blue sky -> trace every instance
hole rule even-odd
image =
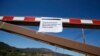
[[[88,19],[98,19],[99,21],[100,17],[100,0],[0,0],[0,16],[37,16],[54,17],[62,17],[71,18],[69,17]],[[27,38],[25,38],[22,36],[15,35],[10,33],[5,32],[0,30],[0,41],[7,43],[12,46],[18,47],[21,48],[29,48],[27,47],[34,48],[47,48],[51,49],[55,51],[56,46],[53,46],[39,42],[39,41],[32,40]],[[76,41],[81,42],[82,42],[81,33],[81,29],[77,28],[76,29],[74,28],[64,28],[63,32],[54,34],[53,32],[52,35],[54,35],[62,37]],[[86,41],[87,44],[94,45],[100,47],[100,30],[94,29],[85,29],[85,33]],[[30,28],[37,31],[38,29],[38,27],[32,26],[22,26],[25,27]],[[75,56],[76,54],[76,56],[80,55],[66,50],[64,52],[71,54]],[[58,48],[57,52],[63,52],[61,48]]]

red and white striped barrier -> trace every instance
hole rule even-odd
[[[44,17],[28,17],[30,16],[26,17],[22,17],[10,16],[0,16],[0,21],[17,21],[30,22],[38,22]],[[62,18],[63,23],[67,23],[78,24],[89,24],[96,25],[100,25],[100,20],[88,20],[76,18]],[[47,17],[50,18],[55,18],[53,17]],[[57,19],[57,18],[56,17],[56,19]]]

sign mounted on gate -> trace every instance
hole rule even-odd
[[[55,33],[62,32],[63,28],[62,22],[62,18],[58,18],[48,17],[42,17],[40,21],[40,24],[38,32],[54,32]]]

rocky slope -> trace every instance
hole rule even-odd
[[[70,56],[70,55],[58,53],[48,49],[44,48],[18,48],[10,46],[2,42],[0,42],[0,56]]]

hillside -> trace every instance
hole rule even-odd
[[[70,56],[70,55],[58,53],[48,49],[44,48],[25,48],[21,49],[23,48],[18,48],[10,46],[2,42],[0,42],[0,56]]]

